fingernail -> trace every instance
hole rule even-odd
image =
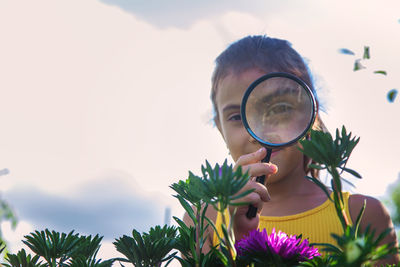
[[[259,154],[263,153],[264,149],[263,147],[261,148],[256,152]]]
[[[276,165],[271,164],[269,167],[272,172],[275,173],[279,170],[278,169]]]

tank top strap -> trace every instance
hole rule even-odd
[[[218,212],[215,224],[217,230],[217,234],[215,231],[213,235],[213,241],[212,243],[215,247],[215,245],[219,244],[219,242],[218,233],[222,238],[222,221],[223,223],[222,217],[220,212]],[[223,216],[225,216],[225,220],[229,226],[230,220],[230,215],[228,209],[227,209],[223,212]]]

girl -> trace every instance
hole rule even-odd
[[[252,177],[242,190],[254,189],[254,192],[237,201],[250,203],[258,209],[256,217],[250,219],[246,216],[248,205],[238,207],[232,219],[236,241],[240,239],[251,230],[259,228],[266,229],[270,233],[272,229],[280,230],[290,235],[297,235],[302,234],[302,238],[308,238],[311,243],[330,243],[336,245],[330,233],[343,234],[342,227],[334,209],[334,205],[317,185],[304,178],[308,174],[318,176],[317,172],[307,167],[311,160],[302,154],[295,145],[273,150],[271,157],[271,163],[261,163],[266,154],[266,150],[248,134],[241,121],[240,106],[244,92],[253,81],[270,72],[284,72],[292,74],[302,79],[314,91],[308,70],[302,58],[291,46],[287,41],[261,36],[248,36],[232,44],[217,57],[215,69],[212,78],[211,97],[215,113],[214,121],[226,144],[235,163],[235,169],[239,166]],[[373,198],[357,194],[351,195],[345,192],[347,217],[354,223],[365,199],[367,201],[365,213],[361,222],[361,230],[369,224],[379,233],[389,227],[393,229],[383,242],[396,242],[396,237],[390,217],[387,211],[379,201]],[[209,207],[207,216],[220,226],[222,220],[215,210]],[[318,115],[312,128],[327,131]],[[216,234],[210,231],[208,240],[210,246],[215,245],[217,241]],[[398,263],[398,255],[379,263]],[[266,176],[265,184],[256,183],[255,178],[262,175]],[[183,219],[189,224],[189,219],[187,215]],[[233,208],[229,211],[233,214]]]

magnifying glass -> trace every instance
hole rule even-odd
[[[317,113],[317,107],[315,98],[313,92],[305,82],[292,74],[280,72],[275,72],[264,75],[252,83],[246,91],[243,97],[241,107],[241,114],[243,125],[251,136],[259,143],[267,149],[267,155],[261,162],[269,162],[271,157],[272,149],[277,149],[295,144],[299,139],[303,138],[312,126]],[[257,208],[251,205],[246,215],[249,219],[256,216]],[[265,175],[256,178],[256,181],[264,184],[265,180]]]

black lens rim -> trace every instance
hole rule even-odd
[[[250,135],[258,142],[264,146],[268,148],[279,148],[292,145],[305,136],[312,126],[316,118],[317,113],[318,109],[317,103],[314,94],[308,85],[301,79],[296,76],[289,73],[281,72],[273,72],[262,76],[253,82],[247,89],[242,99],[241,108],[241,116],[242,122],[245,128]],[[268,79],[277,77],[281,77],[288,78],[300,84],[305,90],[309,96],[312,102],[312,117],[309,123],[303,132],[297,137],[289,142],[276,144],[267,142],[257,136],[251,129],[248,123],[246,115],[246,106],[249,96],[254,89],[261,83]]]

